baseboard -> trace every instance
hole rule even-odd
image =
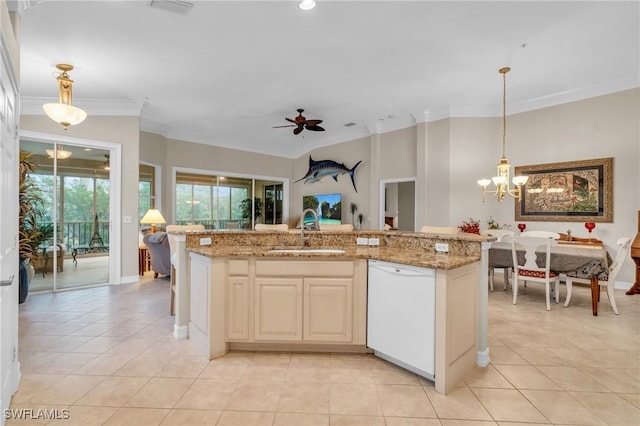
[[[133,276],[122,276],[120,279],[120,283],[115,283],[118,284],[125,284],[136,283],[140,281],[140,277],[139,275],[135,275]]]
[[[189,329],[187,325],[181,326],[174,324],[174,329],[173,334],[176,339],[187,339],[188,337],[188,331]]]
[[[630,282],[619,281],[615,281],[614,288],[615,289],[627,290],[634,284]]]

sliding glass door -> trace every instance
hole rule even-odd
[[[110,233],[110,200],[111,196],[109,150],[92,147],[25,140],[21,140],[21,151],[29,155],[29,159],[35,166],[29,177],[36,185],[41,202],[37,226],[40,233],[37,244],[37,255],[34,259],[35,275],[30,285],[30,291],[53,291],[70,288],[109,283],[110,259],[109,253]]]

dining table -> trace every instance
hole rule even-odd
[[[598,277],[601,273],[606,272],[612,260],[604,245],[584,244],[565,244],[559,242],[551,246],[550,261],[550,270],[557,273],[568,274],[574,277],[589,279],[591,286],[592,312],[594,317],[598,315],[599,288]],[[493,242],[489,251],[489,268],[508,268],[513,266],[512,246],[511,242]],[[537,260],[538,266],[544,266],[546,252],[541,248]],[[524,263],[524,250],[517,250],[519,264]]]

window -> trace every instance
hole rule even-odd
[[[208,229],[252,229],[255,222],[264,223],[264,191],[256,189],[255,197],[251,195],[258,182],[254,179],[249,178],[214,176],[178,172],[176,176],[176,224],[202,224]],[[268,223],[274,223],[272,217]]]
[[[139,167],[139,202],[138,223],[150,208],[155,208],[155,167],[141,164]]]

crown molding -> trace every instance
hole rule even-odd
[[[140,116],[142,108],[142,103],[138,103],[130,100],[112,100],[90,99],[81,99],[75,98],[73,105],[86,111],[88,115],[101,116]],[[21,96],[21,115],[44,115],[42,105],[46,103],[57,103],[59,98],[47,97],[37,97]]]
[[[170,138],[169,137],[170,128],[168,124],[158,122],[141,117],[139,126],[141,131],[144,131],[152,133],[158,134],[166,138]]]

